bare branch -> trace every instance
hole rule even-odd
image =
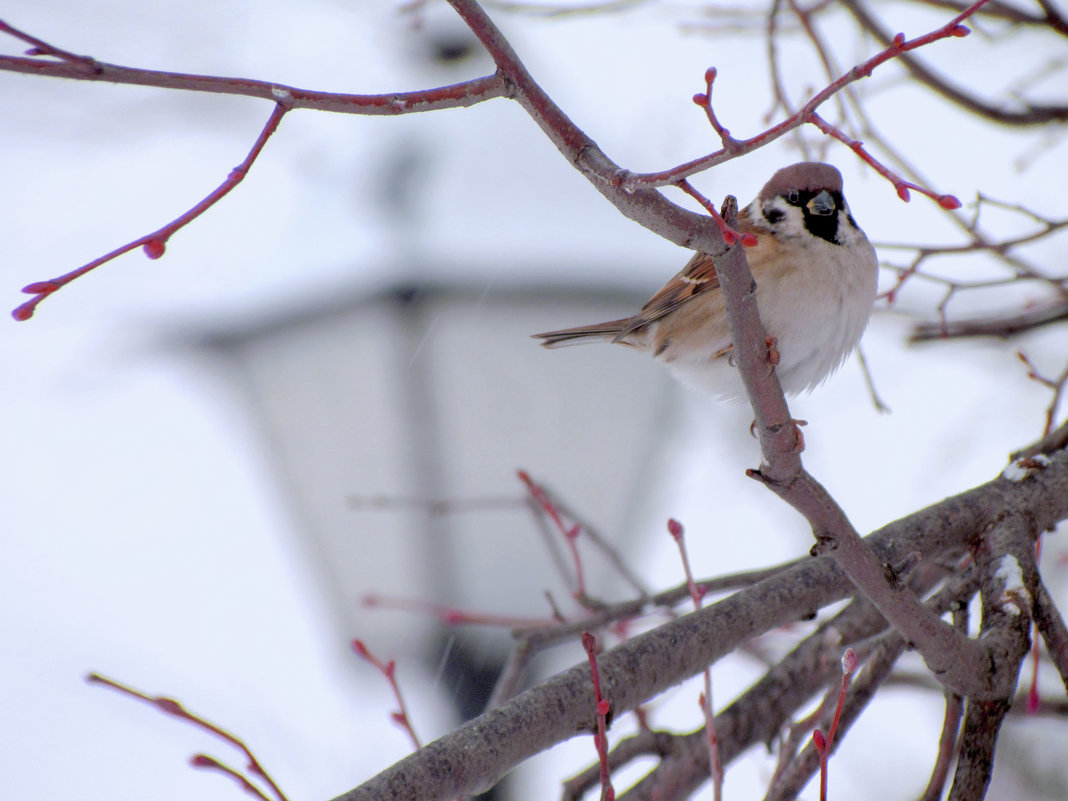
[[[977,337],[993,337],[1008,339],[1020,333],[1068,320],[1068,301],[1058,300],[1046,304],[1038,305],[1002,316],[989,316],[959,320],[942,323],[923,323],[916,326],[908,338],[909,344],[939,339],[951,339]]]
[[[1037,104],[1027,104],[1025,108],[1019,111],[992,105],[958,88],[912,55],[902,54],[900,61],[914,79],[923,83],[934,91],[965,109],[994,122],[1007,125],[1031,125],[1068,120],[1068,106],[1052,106]],[[886,47],[895,40],[859,0],[842,0],[845,5],[865,30]]]
[[[283,102],[278,102],[245,159],[231,171],[225,180],[206,197],[182,215],[159,229],[132,241],[66,274],[50,279],[29,284],[21,292],[35,296],[13,310],[12,315],[17,322],[30,319],[41,302],[70,283],[106,263],[141,246],[149,258],[158,259],[164,255],[167,242],[172,235],[193,221],[231,192],[245,177],[269,139],[277,129],[288,108]]]
[[[968,701],[960,742],[958,763],[948,801],[983,801],[992,772],[994,753],[1000,728],[1010,704],[1006,700],[976,701]]]
[[[922,36],[907,41],[902,33],[884,42],[884,50],[853,68],[813,96],[802,108],[781,122],[748,139],[738,140],[731,137],[728,130],[706,109],[714,128],[720,136],[724,147],[718,151],[664,171],[639,174],[634,173],[624,176],[625,186],[633,188],[669,185],[768,144],[806,123],[815,124],[815,112],[822,104],[846,87],[860,79],[869,77],[876,68],[913,50],[943,39],[968,35],[969,31],[961,23],[981,8],[989,0],[978,0],[944,25]],[[923,190],[946,208],[956,208],[960,204],[953,196],[936,194]],[[907,200],[907,193],[899,177],[893,176],[892,181],[902,198]],[[712,102],[709,93],[694,98],[703,107]],[[881,165],[880,173],[887,177],[893,174]],[[869,156],[866,160],[874,166],[876,162]]]
[[[508,96],[508,85],[496,74],[433,89],[375,94],[346,94],[303,89],[287,85],[244,78],[224,77],[169,72],[128,67],[106,63],[86,56],[75,56],[30,36],[0,20],[0,31],[35,44],[33,55],[57,57],[59,61],[7,56],[0,56],[0,70],[38,76],[242,96],[284,103],[290,109],[306,109],[360,115],[396,115],[470,106],[493,98]]]
[[[1029,631],[1037,578],[1035,563],[1032,526],[1025,512],[1008,513],[993,524],[980,547],[973,549],[982,575],[982,619],[980,639],[990,656],[989,674],[995,691],[985,698],[969,698],[960,743],[960,754],[949,798],[953,801],[979,801],[984,797],[992,772],[994,751],[1000,727],[1011,704],[1021,665],[1029,649]]]
[[[487,789],[519,762],[561,741],[594,728],[595,714],[588,666],[583,663],[520,695],[412,754],[358,787],[338,797],[338,801],[440,801]],[[637,636],[598,657],[600,679],[618,717],[654,695],[702,671],[708,665],[762,631],[806,617],[820,607],[850,593],[851,584],[829,558],[810,559],[701,610]],[[1049,465],[1018,482],[1000,478],[892,523],[867,538],[867,544],[883,563],[896,564],[919,552],[932,559],[961,546],[992,522],[991,517],[1005,510],[1025,510],[1036,526],[1045,527],[1068,516],[1068,453],[1060,452],[1051,457]],[[717,717],[725,763],[729,761],[736,734],[729,726],[728,708]],[[692,644],[680,652],[679,641]]]
[[[1051,660],[1058,671],[1065,686],[1068,691],[1068,628],[1043,581],[1039,578],[1036,584],[1033,611],[1035,624],[1045,643]]]

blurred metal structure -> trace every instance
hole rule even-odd
[[[642,303],[637,294],[596,289],[493,289],[438,284],[338,297],[205,337],[201,344],[213,354],[258,425],[316,585],[328,596],[340,645],[356,635],[394,654],[431,635],[439,625],[430,615],[362,609],[361,598],[372,593],[495,614],[548,616],[545,591],[566,607],[569,590],[561,574],[571,570],[571,561],[551,552],[562,545],[558,538],[547,544],[515,473],[520,467],[557,492],[576,513],[625,554],[633,542],[663,420],[668,419],[675,387],[653,362],[621,348],[589,346],[547,352],[530,339],[531,332],[624,314]],[[583,544],[592,591],[617,597],[635,590],[622,585],[603,558]],[[509,636],[499,629],[477,640],[491,652]]]

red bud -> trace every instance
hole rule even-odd
[[[164,697],[151,699],[155,706],[165,713],[179,715],[185,713],[180,703],[173,699]]]
[[[681,539],[684,533],[684,529],[681,523],[670,517],[667,524],[669,532],[673,538],[677,540]]]
[[[962,204],[954,195],[943,195],[937,198],[937,201],[944,209],[951,210],[959,209]]]
[[[147,257],[154,260],[163,256],[165,251],[165,241],[161,239],[151,239],[144,244],[143,248]]]
[[[897,186],[897,193],[900,199],[906,202],[910,202],[910,194],[908,188],[902,184],[902,185]]]
[[[11,312],[13,318],[17,321],[25,321],[31,318],[34,312],[34,305],[27,303],[18,307]]]
[[[900,47],[906,42],[906,38],[904,33],[899,33],[894,36],[893,42],[894,47]]]
[[[717,76],[717,70],[715,67],[711,67],[706,70],[704,78],[707,84],[712,84],[715,80]]]
[[[611,706],[610,702],[606,699],[601,699],[597,705],[597,714],[601,716],[605,716],[609,713]]]
[[[859,664],[859,658],[853,649],[847,648],[843,654],[842,659],[842,665],[843,673],[847,674],[851,674],[855,672]]]
[[[699,93],[694,95],[692,99],[694,103],[700,106],[705,106],[708,102],[708,95],[701,93]]]
[[[22,292],[28,294],[50,294],[58,290],[62,284],[49,280],[31,283],[22,288]]]
[[[818,751],[822,753],[826,748],[826,742],[824,736],[820,730],[817,729],[813,731],[812,739],[814,744]]]
[[[950,35],[956,37],[963,37],[967,36],[971,33],[970,29],[963,25],[958,24],[950,30]]]

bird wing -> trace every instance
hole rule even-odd
[[[707,253],[697,252],[683,270],[670,279],[667,284],[654,295],[617,335],[616,340],[620,340],[630,333],[662,318],[676,309],[684,303],[703,293],[719,288],[719,279],[712,259]]]

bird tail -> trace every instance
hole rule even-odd
[[[552,348],[595,341],[619,342],[632,318],[622,318],[622,319],[531,335],[536,339],[543,340],[541,344],[547,348]]]

